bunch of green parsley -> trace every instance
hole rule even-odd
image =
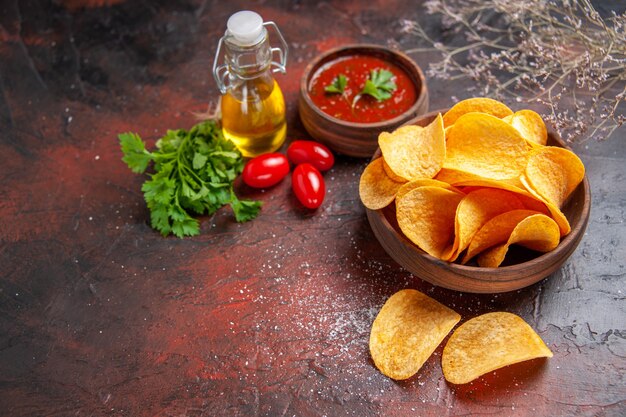
[[[156,149],[152,152],[147,150],[141,138],[136,133],[125,133],[118,135],[122,151],[124,155],[122,159],[134,173],[144,173],[152,161],[154,164],[154,171],[141,187],[151,216],[151,226],[165,236],[171,233],[179,237],[199,235],[199,221],[191,215],[212,214],[227,203],[231,206],[238,222],[249,221],[258,215],[262,202],[239,200],[233,191],[233,181],[242,172],[244,164],[242,156],[233,143],[225,139],[219,126],[215,121],[209,120],[196,125],[188,131],[181,129],[167,131],[166,135],[156,142]]]

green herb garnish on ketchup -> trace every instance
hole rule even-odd
[[[382,69],[378,70],[372,70],[370,74],[370,78],[366,81],[365,85],[359,95],[369,95],[380,101],[389,99],[397,87],[392,79],[393,73],[387,70]]]
[[[338,75],[338,76],[334,78],[332,84],[325,86],[324,92],[328,93],[334,93],[343,94],[346,86],[347,84],[347,79],[345,75],[341,74]]]
[[[366,82],[361,92],[354,97],[352,104],[353,108],[361,97],[364,95],[370,95],[378,101],[383,101],[389,99],[397,88],[396,83],[392,80],[393,76],[393,73],[384,69],[370,71],[370,78]]]

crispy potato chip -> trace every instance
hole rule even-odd
[[[426,178],[418,179],[408,182],[404,183],[397,192],[396,199],[400,198],[408,192],[416,188],[424,186],[432,186],[444,188],[453,191],[461,193],[459,189],[445,182],[434,179]]]
[[[416,373],[450,331],[460,320],[460,316],[454,311],[416,290],[406,289],[398,292],[391,296],[384,304],[373,323],[370,335],[369,346],[372,358],[377,368],[385,375],[396,380],[407,379]]]
[[[541,145],[546,145],[548,136],[546,126],[541,116],[532,110],[521,110],[511,115],[503,118],[503,120],[510,124],[520,132],[521,136],[525,138],[532,146]]]
[[[435,178],[436,179],[458,187],[466,187],[470,186],[475,187],[483,187],[496,188],[511,191],[520,194],[525,194],[529,195],[525,188],[506,181],[484,178],[477,175],[462,171],[446,168],[442,168]]]
[[[407,180],[422,178],[433,178],[441,168],[446,155],[446,149],[442,118],[440,114],[429,125],[423,128],[415,125],[402,126],[392,133],[382,132],[379,136],[378,142],[385,161],[394,174]]]
[[[452,125],[462,116],[467,113],[476,112],[489,114],[498,118],[503,118],[513,114],[512,110],[504,104],[496,100],[480,97],[476,98],[472,98],[461,101],[456,104],[443,115],[444,128]]]
[[[384,156],[383,158],[381,158],[383,161],[383,167],[386,174],[393,180],[397,182],[405,183],[406,181],[404,178],[397,175],[393,172],[389,166],[384,160]]]
[[[547,206],[553,219],[559,225],[560,231],[561,236],[567,236],[571,231],[571,226],[567,218],[563,212],[559,208],[555,206],[550,203],[546,202],[546,206]]]
[[[518,196],[524,205],[527,209],[539,212],[546,215],[551,216],[551,212],[547,206],[547,204],[529,192],[528,192],[518,194]]]
[[[526,168],[530,147],[517,130],[507,123],[489,114],[475,113],[462,115],[451,128],[446,141],[446,157],[443,168],[466,172],[485,179],[506,181],[516,185],[520,184],[519,178]]]
[[[516,194],[505,190],[493,188],[483,188],[468,193],[461,201],[457,207],[455,218],[455,238],[453,249],[448,258],[450,262],[455,261],[459,254],[469,246],[471,240],[481,227],[488,221],[496,216],[513,210],[525,208],[524,204]]]
[[[442,367],[444,376],[447,381],[454,384],[464,384],[494,370],[517,363],[541,357],[553,357],[552,353],[539,336],[525,321],[518,316],[507,312],[496,312],[484,314],[469,320],[456,329],[448,341],[443,351],[442,358]]]
[[[409,191],[396,201],[396,213],[398,224],[405,236],[424,251],[433,256],[442,259],[445,252],[454,243],[454,220],[456,209],[464,194],[438,187],[424,186]]]
[[[521,221],[527,217],[537,214],[542,214],[531,210],[520,209],[522,210],[514,210],[495,216],[484,224],[475,234],[468,247],[467,252],[462,261],[463,264],[467,263],[469,260],[484,250],[496,245],[507,242],[515,228]]]
[[[548,252],[554,249],[558,246],[560,239],[560,229],[556,222],[551,218],[542,214],[536,214],[531,216],[524,218],[514,229],[506,243],[498,245],[484,251],[478,256],[477,260],[478,266],[495,268],[499,266],[504,260],[510,245],[517,244],[539,252]]]
[[[494,180],[482,179],[476,179],[474,180],[457,181],[453,184],[457,187],[464,187],[464,192],[468,194],[467,187],[484,187],[495,188],[509,191],[515,193],[517,197],[523,202],[525,208],[543,213],[547,215],[551,214],[543,200],[530,192],[525,188],[521,188],[506,182]],[[523,176],[519,178],[522,180]],[[523,181],[520,182],[524,185]]]
[[[532,187],[528,182],[527,178],[522,174],[521,181],[531,195],[533,195],[538,201],[542,201],[547,208],[549,213],[559,226],[561,236],[565,236],[570,233],[571,227],[568,220],[562,211],[557,206],[541,197]]]
[[[545,200],[560,208],[569,196],[583,180],[585,173],[585,169],[581,160],[572,152],[564,148],[548,146],[533,150],[530,155],[525,170],[525,177],[530,187],[540,196]]]
[[[362,202],[367,209],[376,210],[381,209],[390,204],[394,200],[396,193],[403,183],[397,182],[388,177],[384,171],[382,158],[378,158],[367,165],[361,176],[359,186],[359,194]]]
[[[481,181],[486,179],[478,175],[470,173],[465,171],[461,171],[456,169],[447,168],[443,167],[437,174],[434,179],[454,185],[465,182],[472,181]]]

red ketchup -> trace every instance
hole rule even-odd
[[[336,118],[349,122],[368,123],[374,123],[395,118],[407,110],[416,102],[417,96],[416,88],[408,74],[398,66],[376,57],[365,55],[353,55],[355,56],[342,57],[328,63],[318,69],[311,79],[309,87],[309,95],[315,105],[325,113]],[[372,70],[384,70],[391,71],[394,75],[393,80],[397,87],[388,100],[379,101],[368,95],[362,95],[353,108],[352,104],[355,96],[360,93]],[[348,79],[343,94],[325,92],[325,87],[330,85],[341,73]]]

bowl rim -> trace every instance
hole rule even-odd
[[[577,188],[583,187],[583,197],[580,219],[571,229],[570,233],[563,237],[556,248],[550,252],[542,253],[532,259],[516,264],[502,266],[495,268],[466,265],[445,261],[428,254],[412,242],[403,234],[398,232],[391,224],[383,212],[384,209],[376,210],[364,209],[370,214],[378,217],[381,222],[398,238],[415,249],[418,255],[433,263],[440,264],[450,270],[466,276],[472,275],[473,280],[487,282],[501,282],[511,282],[520,280],[515,278],[507,279],[501,279],[502,271],[511,272],[522,272],[530,267],[544,262],[547,258],[551,258],[569,249],[570,245],[577,245],[576,241],[581,239],[589,220],[591,201],[591,195],[588,177],[586,171],[583,179]],[[439,113],[443,114],[449,109],[440,109],[417,116],[408,121],[405,125],[415,124],[419,120],[434,117]],[[557,142],[560,147],[573,151],[554,129],[547,127],[548,135]],[[378,147],[370,160],[370,162],[382,156],[380,149]],[[569,198],[564,205],[570,204]],[[480,272],[479,276],[473,275]]]
[[[406,54],[402,52],[382,45],[366,43],[359,43],[345,45],[333,48],[318,55],[306,65],[300,80],[300,96],[317,116],[323,118],[332,123],[348,128],[362,128],[379,129],[391,125],[401,123],[410,115],[415,114],[421,103],[425,98],[427,93],[426,79],[420,66]],[[416,92],[417,96],[415,102],[406,111],[391,119],[370,123],[349,122],[332,116],[324,112],[314,103],[310,97],[308,89],[309,80],[312,75],[321,65],[327,59],[334,54],[352,51],[363,51],[362,54],[367,54],[367,50],[376,50],[384,54],[394,55],[408,65],[401,67],[410,77],[415,85],[413,74],[407,71],[407,66],[416,73],[421,85],[418,89],[416,84]]]

